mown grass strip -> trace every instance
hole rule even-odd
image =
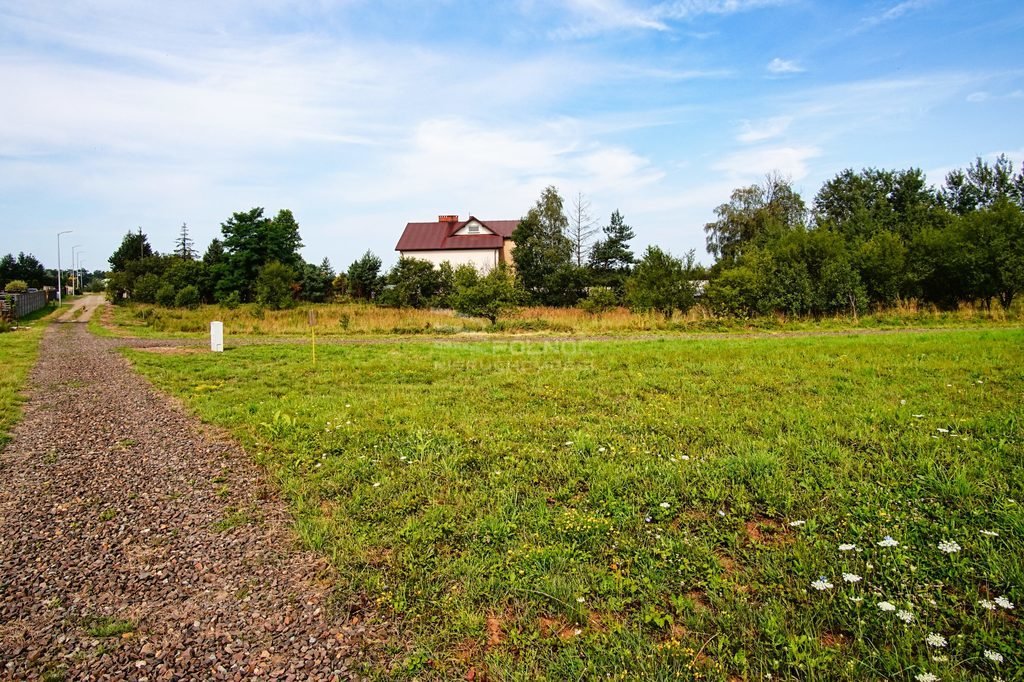
[[[38,358],[39,344],[46,326],[52,320],[51,315],[55,309],[47,307],[18,321],[18,328],[12,331],[0,333],[0,357],[4,369],[0,373],[0,447],[4,447],[11,437],[10,432],[20,417],[21,405],[26,399],[24,389],[28,374]]]
[[[1020,670],[984,657],[988,650],[1014,660],[1021,649],[1018,610],[998,605],[1024,603],[1024,400],[1024,331],[972,330],[901,335],[694,341],[436,344],[324,347],[314,369],[306,349],[293,346],[243,347],[221,354],[168,355],[129,351],[135,364],[158,385],[184,398],[205,419],[230,429],[279,481],[306,544],[330,557],[339,569],[341,595],[366,596],[412,628],[416,650],[397,659],[387,677],[452,679],[482,669],[493,679],[657,679],[707,677],[859,679],[996,674]],[[926,640],[931,632],[948,640],[941,653]]]

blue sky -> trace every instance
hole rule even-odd
[[[300,224],[306,260],[344,267],[369,248],[391,263],[403,224],[447,213],[501,219],[521,217],[548,183],[567,197],[583,192],[601,224],[618,208],[637,232],[636,249],[655,242],[677,253],[694,248],[707,263],[702,226],[735,187],[756,182],[773,169],[788,175],[809,203],[822,183],[846,167],[922,168],[933,183],[979,156],[1009,155],[1018,167],[1024,159],[1024,4],[1014,1],[895,0],[844,3],[803,0],[587,0],[486,2],[321,0],[142,3],[126,0],[0,2],[0,253],[30,251],[51,267],[56,261],[56,231],[73,228],[63,245],[81,244],[88,268],[101,268],[126,231],[141,225],[158,251],[169,251],[183,221],[202,250],[234,210],[291,208]]]

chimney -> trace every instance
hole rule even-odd
[[[439,215],[438,220],[439,223],[447,223],[452,224],[457,223],[459,219],[458,215]]]

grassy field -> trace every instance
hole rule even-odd
[[[0,333],[0,364],[4,370],[0,372],[0,448],[10,440],[10,432],[20,415],[20,406],[24,399],[23,392],[27,376],[38,356],[38,347],[49,316],[54,309],[45,308],[19,321],[20,327],[14,331]]]
[[[395,643],[393,667],[375,672],[383,678],[524,680],[635,679],[928,679],[1023,679],[1021,610],[1024,604],[1024,331],[1003,329],[828,337],[525,343],[404,344],[322,347],[315,367],[301,345],[248,346],[222,354],[126,352],[154,384],[179,396],[205,420],[227,427],[280,482],[305,543],[329,557],[339,569],[341,609],[369,603],[399,621],[411,637]]]
[[[310,334],[310,312],[315,314],[316,334],[323,336],[351,336],[412,335],[445,336],[459,334],[629,335],[653,333],[781,331],[864,328],[902,328],[911,327],[1020,325],[1024,320],[1024,302],[1007,311],[966,306],[956,311],[940,311],[910,303],[892,309],[858,317],[840,316],[825,319],[773,317],[742,319],[714,317],[698,306],[685,315],[677,314],[671,321],[656,313],[641,314],[618,308],[599,314],[590,314],[580,309],[529,307],[519,309],[493,326],[486,319],[462,317],[449,310],[397,309],[351,303],[347,304],[307,304],[288,310],[274,311],[252,304],[230,309],[217,306],[203,306],[194,310],[164,308],[142,304],[113,307],[105,327],[98,318],[91,326],[97,333],[149,337],[185,336],[198,337],[207,335],[211,319],[223,321],[227,336],[305,336]]]

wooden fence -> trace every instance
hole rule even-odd
[[[13,320],[20,318],[45,306],[47,302],[46,292],[41,291],[22,293],[0,293],[0,318]]]

